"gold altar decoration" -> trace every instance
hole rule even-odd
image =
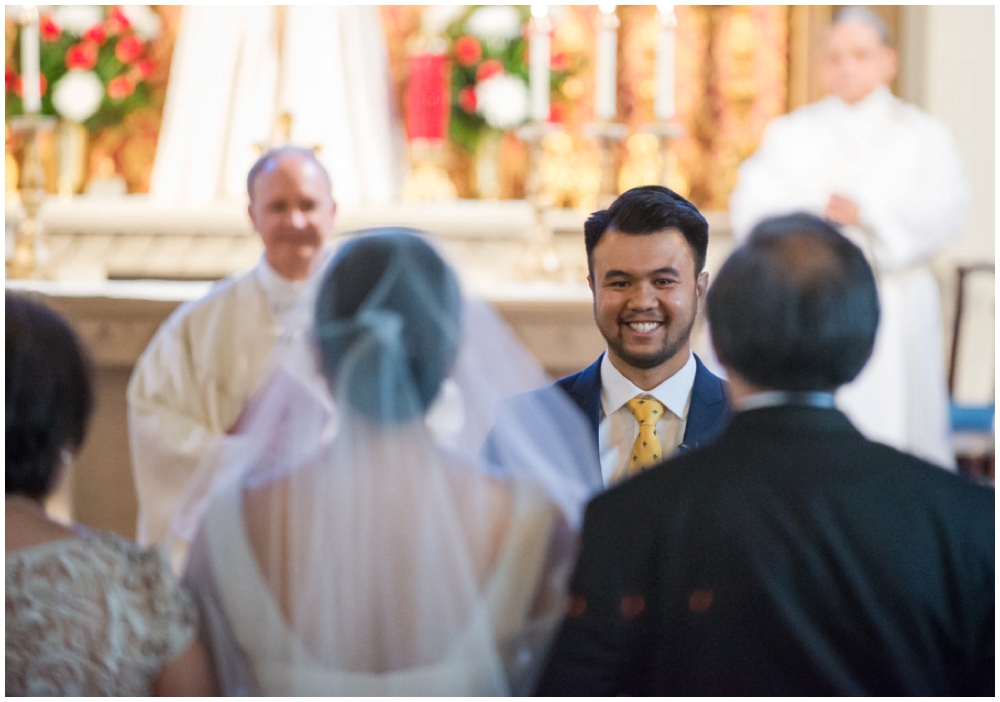
[[[613,158],[623,164],[616,180],[616,189],[646,181],[665,167],[670,174],[669,184],[703,208],[726,209],[739,162],[757,147],[767,120],[788,110],[790,8],[770,6],[677,6],[676,61],[676,120],[685,134],[671,141],[667,164],[649,151],[652,141],[639,133],[644,125],[654,122],[656,6],[625,6],[616,8],[621,23],[618,46],[618,121],[628,126],[630,136]],[[570,106],[560,118],[565,134],[544,142],[541,169],[546,197],[560,206],[593,209],[600,186],[598,143],[583,134],[583,124],[593,121],[596,6],[563,6],[553,41],[553,50],[573,51],[584,60],[585,69],[564,84],[562,90]],[[405,71],[405,40],[419,30],[421,6],[384,6],[380,8],[387,37],[394,93],[402,100]],[[446,148],[446,164],[460,197],[473,196],[475,165],[457,149]],[[523,197],[524,170],[503,162],[513,150],[506,143],[501,148],[501,198]],[[814,47],[819,37],[810,35],[804,42]]]
[[[407,202],[445,201],[453,199],[458,195],[454,184],[444,168],[445,152],[442,144],[423,139],[415,139],[409,145],[409,155],[411,166],[404,179],[400,200]]]
[[[5,271],[7,279],[44,278],[48,273],[49,258],[43,230],[38,214],[46,194],[46,175],[40,152],[40,134],[51,132],[55,120],[50,117],[29,114],[12,118],[10,123],[15,132],[23,136],[24,150],[23,164],[19,172],[18,194],[23,213],[14,233],[12,258],[5,259]]]
[[[819,49],[834,6],[677,6],[676,96],[677,120],[686,134],[672,143],[670,158],[676,160],[674,184],[700,207],[725,209],[740,159],[757,147],[765,121],[824,94],[819,75]],[[573,148],[563,140],[545,149],[546,158],[557,158],[550,170],[576,174],[567,184],[556,186],[552,196],[566,206],[587,209],[597,191],[591,176],[600,155],[595,143],[581,135],[581,125],[593,119],[595,6],[563,6],[552,48],[582,57],[586,67],[561,87],[570,107],[559,117]],[[151,48],[157,68],[151,80],[155,83],[153,104],[147,111],[132,113],[122,124],[90,136],[87,177],[107,171],[109,162],[126,181],[129,192],[148,192],[172,51],[183,6],[156,6],[165,26]],[[618,115],[633,133],[652,120],[656,7],[619,5]],[[380,6],[396,103],[402,105],[406,39],[419,31],[421,6]],[[505,139],[500,146],[501,198],[522,198],[527,158],[524,146]],[[474,196],[472,157],[446,145],[443,160],[460,197]],[[899,7],[873,6],[895,31],[899,29]],[[20,141],[16,136],[7,142],[6,157],[22,162]],[[43,139],[39,146],[43,163],[54,165],[54,145]],[[8,19],[5,46],[9,63],[15,32]],[[48,192],[58,191],[54,167],[46,172]],[[626,162],[632,151],[626,148]]]
[[[69,197],[81,191],[86,181],[88,162],[87,153],[89,138],[87,130],[81,123],[66,119],[60,119],[56,131],[56,159],[57,165],[56,172],[57,190],[60,197]]]

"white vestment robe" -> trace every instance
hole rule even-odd
[[[137,542],[146,545],[162,542],[170,533],[171,519],[181,497],[205,457],[230,430],[269,370],[270,356],[284,333],[285,324],[304,286],[281,278],[263,258],[253,270],[220,281],[205,298],[181,305],[160,328],[135,366],[127,389],[129,439],[139,508]],[[212,482],[201,477],[206,489]]]
[[[741,165],[737,187],[730,198],[730,214],[735,240],[742,241],[757,222],[766,217],[803,210],[821,216],[833,193],[851,199],[859,208],[860,225],[841,230],[864,250],[873,266],[879,285],[881,319],[872,358],[857,379],[840,390],[836,401],[866,436],[953,469],[956,462],[950,438],[939,290],[928,265],[929,259],[961,233],[971,193],[952,139],[943,123],[893,96],[887,88],[881,87],[853,106],[831,96],[772,120],[756,153]]]
[[[160,133],[151,179],[150,196],[158,202],[195,207],[207,206],[219,200],[246,201],[246,174],[258,156],[257,146],[270,144],[281,114],[291,115],[288,142],[305,147],[319,147],[318,157],[328,171],[337,201],[342,206],[371,206],[393,201],[401,182],[406,140],[393,101],[386,44],[377,7],[316,5],[277,7],[269,5],[186,5],[183,10],[172,59]]]

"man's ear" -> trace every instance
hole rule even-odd
[[[255,213],[252,200],[247,206],[247,212],[248,216],[252,223],[255,231],[258,231],[255,219]]]
[[[594,283],[593,279],[591,275],[588,275],[587,278],[588,285],[591,291],[593,296],[595,290]]]
[[[708,271],[702,271],[698,276],[696,280],[696,293],[699,305],[703,302],[709,283],[709,275]]]
[[[886,53],[884,57],[884,82],[888,85],[896,76],[898,69],[898,57],[895,49],[886,47],[885,51]]]

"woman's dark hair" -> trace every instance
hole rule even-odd
[[[709,237],[707,221],[693,204],[670,189],[660,186],[649,185],[633,188],[619,196],[608,209],[594,212],[584,224],[585,243],[589,272],[593,275],[593,250],[606,232],[612,230],[629,235],[640,235],[658,233],[668,229],[677,229],[682,233],[694,256],[696,274],[700,274],[705,264]]]
[[[810,214],[795,214],[764,220],[754,228],[745,244],[734,251],[719,271],[707,295],[707,310],[712,340],[721,363],[760,388],[793,391],[830,391],[856,378],[871,355],[879,318],[879,303],[874,275],[861,250],[826,222]]]
[[[51,309],[16,293],[5,292],[6,333],[6,493],[22,495],[37,499],[46,496],[53,488],[61,462],[60,453],[64,450],[74,451],[83,443],[93,404],[93,394],[90,364],[78,339],[65,321]]]
[[[359,413],[380,423],[401,422],[423,414],[436,396],[457,355],[461,320],[460,288],[453,272],[429,244],[420,238],[418,231],[399,228],[381,228],[359,233],[359,237],[341,247],[325,274],[316,301],[315,330],[323,371],[335,392]],[[351,367],[344,366],[349,358]]]

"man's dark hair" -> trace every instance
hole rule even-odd
[[[82,444],[93,405],[93,395],[90,366],[82,347],[67,323],[48,307],[9,291],[5,295],[6,333],[6,436],[6,494],[16,494],[38,499],[47,495],[53,488],[61,464],[60,455],[63,450],[74,451]]]
[[[585,242],[589,273],[593,275],[593,250],[606,232],[612,230],[629,235],[641,235],[657,233],[667,229],[676,229],[681,232],[694,254],[696,275],[702,271],[705,264],[708,242],[708,223],[693,204],[668,188],[650,185],[633,188],[620,196],[608,209],[594,212],[584,224]]]
[[[332,182],[326,169],[317,157],[315,150],[291,145],[285,145],[269,149],[258,158],[249,170],[247,177],[247,190],[249,198],[253,201],[253,185],[260,174],[271,161],[281,157],[295,157],[310,161],[317,165],[324,176],[328,185],[332,187]]]
[[[830,391],[856,378],[871,355],[879,318],[879,303],[874,275],[861,250],[822,219],[806,214],[795,214],[764,220],[754,228],[745,244],[735,250],[719,271],[707,295],[707,311],[712,339],[720,362],[753,384],[764,389],[796,391]]]

